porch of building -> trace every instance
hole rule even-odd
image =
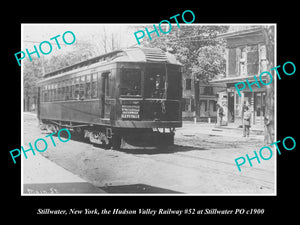
[[[222,83],[226,85],[226,90],[218,93],[219,97],[218,102],[223,108],[225,114],[223,118],[222,125],[226,125],[230,127],[242,127],[243,123],[244,106],[248,107],[251,113],[251,126],[263,131],[264,123],[264,116],[266,96],[266,86],[261,86],[259,87],[255,84],[251,86],[251,90],[248,85],[243,89],[238,92],[235,86],[236,82],[246,82],[246,78],[251,82],[253,82],[253,76],[247,77],[231,77],[212,81],[212,83]]]

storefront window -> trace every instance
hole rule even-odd
[[[265,93],[258,92],[260,93],[255,93],[255,106],[256,116],[262,116],[264,115],[265,107],[264,100],[265,102]]]

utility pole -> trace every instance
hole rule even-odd
[[[200,92],[199,87],[199,81],[195,74],[194,75],[194,88],[195,104],[195,115],[196,119],[200,116],[199,113],[199,101],[200,99],[199,100],[200,95],[199,97]]]

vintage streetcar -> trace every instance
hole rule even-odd
[[[174,144],[174,136],[175,128],[182,126],[181,106],[182,90],[181,65],[172,54],[155,48],[130,48],[119,50],[89,59],[44,75],[43,79],[38,82],[38,92],[37,111],[40,124],[47,129],[55,132],[62,128],[67,128],[83,138],[87,138],[93,143],[102,145],[107,148],[119,149],[125,143],[135,146],[149,146],[170,145]]]

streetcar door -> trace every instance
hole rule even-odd
[[[105,117],[106,107],[106,97],[108,96],[109,80],[109,72],[105,72],[107,73],[102,73],[101,78],[101,95],[100,99],[101,103],[101,118],[105,118],[106,116]]]

